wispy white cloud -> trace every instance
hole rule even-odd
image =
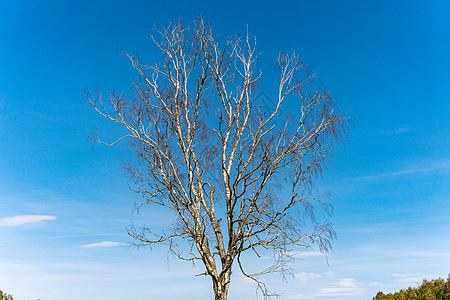
[[[322,275],[317,273],[305,272],[302,272],[294,274],[294,278],[297,280],[304,282],[306,282],[316,280],[323,277],[322,276]]]
[[[423,279],[427,277],[428,276],[412,273],[393,273],[389,276],[395,278],[395,282],[401,283],[406,286],[409,286],[414,285],[420,283]]]
[[[293,257],[298,258],[310,257],[319,256],[326,256],[327,254],[322,252],[316,251],[308,251],[304,252],[298,251],[291,251],[290,250],[289,255],[295,256]]]
[[[45,221],[53,220],[57,218],[55,216],[47,215],[20,215],[18,216],[9,217],[1,218],[0,221],[0,226],[7,227],[19,226],[23,225],[41,223]]]
[[[294,300],[301,299],[311,299],[311,297],[309,296],[307,296],[303,294],[297,293],[298,294],[288,295],[287,294],[286,299],[290,299]]]
[[[306,252],[298,251],[287,251],[287,252],[282,254],[284,257],[284,255],[297,259],[301,259],[309,257],[324,257],[328,255],[330,255],[329,254],[318,251],[304,251]],[[275,257],[273,256],[263,256],[264,259],[272,259]]]
[[[365,176],[353,178],[354,179],[371,179],[389,177],[412,174],[428,172],[443,169],[450,168],[450,158],[444,158],[446,159],[442,159],[426,163],[423,163],[422,166],[418,166],[398,171],[384,173],[375,175]]]
[[[390,276],[397,278],[403,278],[408,277],[415,276],[418,274],[406,273],[392,273]]]
[[[52,239],[56,239],[73,238],[84,237],[101,236],[111,236],[115,234],[107,233],[100,233],[98,234],[78,234],[66,235],[56,236],[48,237],[48,238]]]
[[[115,247],[119,246],[126,245],[126,243],[115,242],[109,241],[101,241],[103,242],[94,243],[83,245],[82,244],[81,248],[91,248],[108,247]]]
[[[358,281],[352,278],[344,278],[334,283],[329,287],[324,288],[320,288],[315,295],[317,297],[337,297],[352,296],[356,296],[364,294],[364,290],[358,282]]]
[[[380,133],[387,135],[396,135],[408,132],[410,131],[410,129],[406,127],[400,127],[395,129],[384,131],[383,131]]]
[[[324,274],[322,275],[330,277],[332,276],[335,276],[335,272],[331,271],[327,271],[322,273]]]
[[[407,250],[395,252],[396,255],[403,257],[407,256],[407,257],[428,258],[433,258],[440,257],[445,258],[450,257],[450,250],[442,250],[436,249],[438,250],[413,250],[411,251]],[[444,248],[450,243],[446,243],[448,244],[443,244]]]

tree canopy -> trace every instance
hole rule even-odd
[[[8,294],[7,293],[2,291],[1,289],[0,291],[0,300],[14,300],[12,295]]]
[[[440,278],[435,280],[428,281],[424,280],[420,286],[415,288],[411,287],[394,293],[385,294],[382,292],[378,292],[376,296],[372,300],[450,300],[450,274],[446,281]]]
[[[183,260],[202,263],[206,269],[202,274],[211,277],[216,300],[226,300],[233,266],[237,265],[242,274],[254,280],[265,295],[270,295],[259,276],[273,272],[287,273],[286,263],[292,258],[295,249],[304,249],[316,245],[321,251],[327,251],[335,234],[327,218],[331,207],[324,201],[328,193],[319,193],[313,187],[314,180],[332,158],[336,145],[341,142],[348,126],[348,118],[339,112],[331,94],[322,86],[317,75],[294,53],[280,53],[276,61],[276,89],[270,93],[276,96],[270,105],[257,96],[262,72],[256,68],[260,54],[256,49],[256,40],[248,34],[223,38],[215,33],[209,23],[201,18],[189,26],[178,21],[159,29],[153,40],[161,55],[152,66],[144,63],[140,57],[126,54],[139,75],[132,94],[113,93],[105,100],[99,92],[88,96],[91,105],[99,114],[121,126],[127,132],[109,144],[94,136],[95,141],[112,146],[123,140],[128,140],[132,155],[125,167],[134,184],[133,189],[143,197],[142,207],[155,205],[165,208],[176,216],[177,220],[170,229],[159,233],[147,227],[129,227],[129,233],[140,245],[166,244],[172,254]],[[248,270],[243,262],[243,253],[252,253],[260,257],[268,251],[274,255],[274,263],[258,270]],[[317,209],[322,213],[318,216],[314,213]]]

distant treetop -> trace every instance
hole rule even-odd
[[[0,292],[0,300],[14,300],[12,296],[13,295],[10,295],[6,293],[4,293],[1,289]]]
[[[430,281],[424,280],[421,286],[414,288],[409,287],[409,288],[405,290],[401,290],[398,292],[386,294],[382,292],[378,292],[376,296],[372,300],[450,300],[450,274],[446,281],[440,278],[436,280],[432,280]]]

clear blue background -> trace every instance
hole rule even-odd
[[[20,299],[70,300],[75,299],[211,299],[209,279],[192,276],[203,271],[200,266],[193,267],[167,258],[165,248],[139,249],[125,245],[130,241],[124,230],[132,218],[133,203],[140,199],[129,191],[120,165],[126,154],[121,147],[112,149],[97,145],[92,152],[88,136],[95,125],[106,139],[118,136],[117,128],[102,119],[87,105],[83,91],[101,87],[106,94],[113,89],[128,92],[136,75],[121,50],[139,54],[150,64],[157,54],[147,34],[152,31],[153,23],[164,24],[179,16],[188,24],[201,14],[211,22],[217,32],[225,36],[247,30],[256,37],[261,56],[261,68],[265,70],[260,87],[269,95],[274,92],[275,73],[270,71],[278,52],[294,49],[321,75],[324,83],[334,95],[341,111],[348,112],[357,119],[352,133],[319,184],[323,190],[330,189],[333,193],[331,201],[335,208],[334,224],[339,238],[327,259],[314,250],[294,264],[296,276],[286,284],[277,276],[266,277],[270,287],[283,294],[282,299],[370,299],[380,290],[387,292],[418,284],[424,278],[446,277],[450,270],[450,89],[450,1],[231,1],[222,3],[193,1],[50,1],[0,0],[0,225],[0,288]],[[255,299],[254,286],[235,271],[229,299]],[[170,224],[171,219],[157,210],[146,210],[137,219],[157,228]],[[7,218],[22,215],[48,215],[56,219],[9,227]],[[110,240],[110,247],[84,246]]]

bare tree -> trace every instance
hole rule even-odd
[[[210,25],[201,18],[189,27],[178,21],[156,31],[158,36],[152,38],[161,55],[161,60],[153,65],[146,65],[137,57],[125,53],[141,78],[134,85],[134,93],[128,96],[114,93],[105,101],[99,92],[87,97],[93,108],[103,116],[121,125],[128,132],[113,143],[106,143],[94,136],[95,141],[112,146],[127,138],[134,156],[125,166],[134,183],[134,190],[142,195],[145,205],[158,205],[167,208],[177,216],[177,221],[168,232],[154,233],[148,228],[129,226],[129,234],[142,245],[165,243],[173,254],[182,260],[202,262],[205,268],[203,275],[211,277],[216,300],[227,299],[233,264],[237,263],[242,274],[254,280],[265,296],[272,295],[258,276],[273,272],[287,273],[286,263],[292,258],[293,250],[317,245],[323,252],[328,250],[335,234],[325,218],[316,218],[314,212],[319,208],[326,212],[329,207],[323,200],[325,196],[312,188],[313,179],[321,173],[348,126],[346,117],[338,112],[329,93],[319,85],[317,74],[311,72],[299,59],[296,53],[280,54],[277,60],[279,79],[277,97],[271,110],[262,109],[263,105],[255,100],[261,73],[254,67],[259,56],[255,47],[256,42],[248,34],[224,39],[214,34]],[[273,251],[274,263],[254,273],[247,271],[241,260],[243,252],[251,252],[258,256],[269,250]],[[191,247],[176,247],[179,241],[186,241]]]

